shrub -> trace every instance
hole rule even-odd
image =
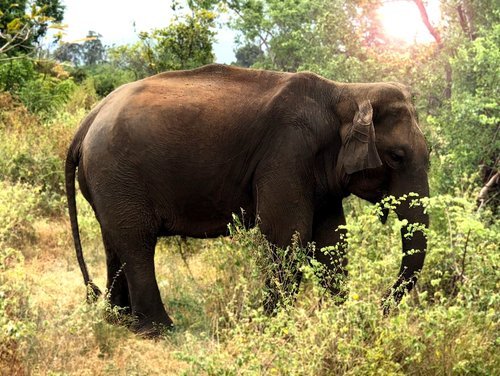
[[[11,60],[0,64],[0,91],[7,91],[22,102],[29,111],[44,118],[48,118],[62,107],[70,97],[71,93],[76,89],[76,85],[65,70],[63,66],[54,62],[40,61],[34,61],[27,59],[21,59]]]
[[[70,97],[71,94],[77,87],[71,79],[60,80],[52,77],[40,77],[38,78],[27,82],[23,87],[19,89],[18,94],[19,98],[31,112],[39,114],[43,117],[46,118],[59,110],[67,101]]]
[[[33,224],[34,220],[39,213],[38,208],[40,198],[39,194],[39,190],[27,184],[16,183],[16,184],[0,181],[0,248],[11,246],[19,247],[34,240],[34,232]]]
[[[38,76],[33,61],[26,59],[12,59],[12,60],[0,62],[0,91],[7,91],[15,93],[29,82],[33,80]]]
[[[30,293],[28,281],[22,270],[23,261],[23,257],[21,253],[13,248],[6,246],[7,240],[11,242],[14,239],[5,239],[4,232],[0,242],[0,374],[26,374],[27,370],[25,358],[36,332],[34,319],[35,315],[29,299]],[[0,201],[0,212],[4,206],[4,202]],[[0,213],[0,217],[5,213]]]
[[[3,179],[12,183],[18,183],[29,184],[38,188],[41,199],[39,203],[40,208],[44,210],[46,214],[60,213],[62,209],[62,199],[64,195],[64,162],[66,151],[72,137],[75,128],[85,113],[84,109],[75,110],[71,112],[61,111],[53,114],[49,120],[42,121],[39,117],[30,115],[24,106],[12,100],[11,96],[4,96],[6,102],[11,101],[9,110],[0,113],[0,172]],[[77,92],[77,95],[81,98],[82,94]]]
[[[102,64],[91,68],[88,75],[90,80],[92,80],[95,91],[100,97],[104,97],[123,84],[133,81],[135,78],[133,72],[115,67],[109,64]]]
[[[475,40],[460,47],[451,61],[454,75],[452,96],[449,102],[438,114],[428,116],[427,121],[431,127],[430,138],[434,151],[432,180],[435,191],[442,193],[456,194],[457,189],[461,192],[465,192],[475,188],[480,183],[479,174],[482,165],[494,170],[498,168],[498,151],[500,147],[500,137],[498,137],[498,125],[500,117],[500,109],[497,99],[499,95],[498,80],[498,70],[500,31],[498,24],[492,31],[483,32],[484,36],[480,37]]]
[[[419,282],[413,292],[405,297],[399,307],[387,317],[382,316],[380,301],[382,294],[394,283],[401,258],[399,229],[402,224],[392,214],[386,226],[377,223],[376,209],[357,200],[349,200],[347,205],[349,213],[350,277],[346,284],[351,293],[347,301],[339,307],[317,284],[315,265],[301,264],[305,279],[296,302],[279,311],[275,317],[264,316],[261,306],[265,269],[262,263],[267,258],[258,249],[266,252],[257,229],[247,231],[234,226],[232,240],[221,239],[201,253],[207,269],[215,272],[214,282],[205,285],[205,309],[212,322],[211,333],[215,345],[199,348],[196,344],[204,335],[182,337],[183,344],[176,356],[192,365],[188,374],[309,374],[313,375],[404,374],[466,374],[489,375],[498,367],[498,359],[494,356],[500,296],[497,291],[499,260],[496,250],[499,240],[497,227],[486,226],[469,200],[437,195],[425,203],[432,219],[429,233],[429,253]]]

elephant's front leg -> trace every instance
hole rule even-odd
[[[328,290],[338,303],[344,302],[348,293],[346,285],[347,273],[346,267],[348,262],[347,255],[347,239],[346,241],[347,230],[343,227],[346,223],[341,201],[337,202],[334,201],[323,204],[315,213],[313,233],[313,240],[315,243],[315,253],[311,256],[321,263],[321,268],[317,273],[322,285]]]
[[[264,312],[268,315],[272,315],[275,311],[279,303],[289,304],[293,301],[299,289],[300,283],[302,279],[302,273],[298,266],[300,257],[292,247],[288,248],[280,248],[270,245],[271,254],[269,262],[264,271],[265,277],[265,287],[266,287],[264,303]]]
[[[257,189],[258,203],[257,213],[260,223],[260,229],[269,242],[269,261],[264,270],[266,281],[266,296],[264,302],[264,309],[267,314],[272,314],[280,302],[289,303],[294,299],[300,285],[302,274],[298,267],[300,260],[300,249],[297,253],[297,248],[304,247],[311,241],[313,211],[311,195],[308,189],[300,189],[300,186],[291,183],[284,186],[262,185]]]

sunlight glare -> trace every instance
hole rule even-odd
[[[384,3],[377,12],[385,35],[398,42],[402,42],[406,44],[419,43],[427,43],[435,41],[427,29],[421,18],[417,5],[412,1],[401,1],[397,0]],[[426,7],[429,18],[432,25],[438,25],[440,18],[439,0],[430,0],[426,2]]]

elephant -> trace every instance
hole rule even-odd
[[[347,262],[343,198],[353,194],[376,205],[388,195],[401,196],[413,192],[424,198],[429,195],[428,175],[429,153],[425,138],[419,126],[409,90],[400,83],[338,83],[309,72],[288,73],[212,64],[191,70],[166,72],[121,86],[101,101],[81,123],[69,147],[65,167],[66,187],[70,220],[78,260],[86,287],[96,295],[101,292],[90,278],[83,256],[79,233],[75,195],[76,177],[83,195],[93,208],[101,229],[106,258],[108,299],[112,305],[126,309],[135,319],[131,329],[138,333],[154,336],[160,333],[160,327],[172,328],[173,322],[163,306],[155,274],[154,256],[157,239],[163,236],[205,238],[226,236],[233,214],[244,210],[252,225],[257,223],[271,247],[289,247],[293,237],[297,237],[300,244],[315,244],[316,249],[337,245],[339,252],[334,256],[317,251],[312,256],[327,269],[340,276],[346,275]],[[395,210],[397,216],[409,224],[401,229],[403,255],[398,278],[385,298],[397,303],[415,284],[423,266],[427,245],[425,232],[430,220],[423,207],[403,202]],[[265,305],[267,312],[273,312],[279,299],[271,294]],[[331,294],[339,293],[338,287],[331,287]]]

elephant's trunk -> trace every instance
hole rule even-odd
[[[407,198],[397,207],[396,212],[400,220],[407,220],[409,223],[402,227],[401,231],[403,256],[399,273],[398,278],[387,297],[392,297],[397,304],[406,292],[411,290],[417,282],[418,275],[423,266],[427,247],[427,242],[425,230],[429,225],[429,217],[421,203],[416,202],[416,199],[429,196],[429,191],[427,175],[423,174],[418,180],[418,184],[414,185],[414,189],[407,190],[395,189],[394,196],[401,196],[406,194]],[[386,301],[384,307],[384,312],[388,312],[389,306]],[[417,193],[419,197],[414,197],[412,193]]]

